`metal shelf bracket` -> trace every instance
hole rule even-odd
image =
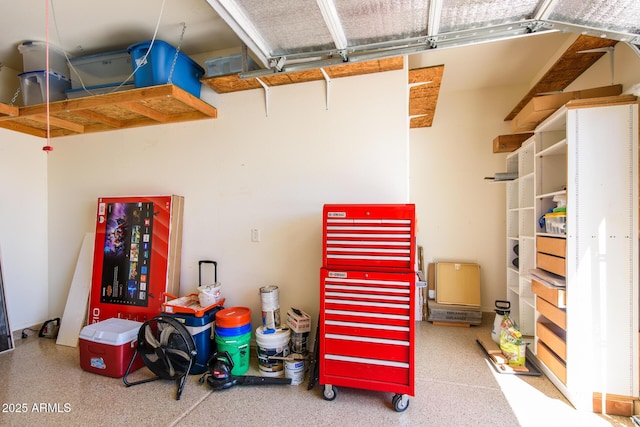
[[[262,86],[264,90],[265,94],[265,105],[266,115],[268,118],[269,114],[269,97],[270,87],[263,82],[260,78],[256,78],[256,79]]]
[[[319,68],[322,73],[324,77],[326,84],[326,110],[329,110],[330,96],[330,91],[331,79],[325,71],[324,68]]]

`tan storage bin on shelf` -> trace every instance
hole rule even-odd
[[[542,341],[561,359],[566,362],[567,357],[566,350],[566,332],[552,323],[539,321],[536,324],[536,330],[538,339]]]
[[[558,378],[563,384],[566,384],[567,372],[566,366],[564,362],[556,355],[541,341],[537,341],[536,348],[536,354],[539,360],[543,362]]]
[[[562,309],[558,308],[547,301],[543,299],[538,296],[536,299],[536,310],[550,321],[552,322],[564,330],[566,330],[566,312]]]
[[[564,258],[566,253],[566,239],[561,238],[538,236],[536,239],[536,247],[538,252],[540,252]]]
[[[537,252],[536,257],[536,263],[537,267],[547,271],[564,277],[566,274],[566,265],[565,258],[546,254],[545,253]]]
[[[533,278],[531,284],[532,292],[547,301],[560,308],[566,308],[566,289],[557,287],[551,285],[547,285]]]

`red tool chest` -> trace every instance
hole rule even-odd
[[[404,411],[408,405],[408,395],[414,396],[415,274],[415,205],[324,205],[323,267],[320,276],[319,364],[319,383],[323,385],[323,397],[327,400],[336,399],[337,386],[341,386],[395,393],[392,403],[396,411]]]
[[[323,266],[329,268],[351,268],[384,271],[415,271],[416,259],[415,237],[416,233],[415,204],[374,205],[342,205],[330,204],[323,207]]]

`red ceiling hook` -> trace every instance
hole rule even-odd
[[[43,146],[42,150],[48,152],[53,151],[54,147],[49,145],[45,145],[47,146]]]

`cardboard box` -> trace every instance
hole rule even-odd
[[[511,131],[515,133],[528,131],[532,131],[543,121],[561,107],[571,100],[578,99],[594,98],[619,95],[622,91],[622,85],[618,85],[608,86],[571,92],[547,95],[535,96],[530,100],[514,118],[511,122]]]
[[[474,306],[479,307],[481,302],[480,295],[480,268],[478,264],[470,263],[444,262],[437,262],[435,275],[436,287],[436,302],[442,304],[453,304]]]
[[[79,336],[80,358],[81,368],[86,371],[110,377],[119,378],[124,376],[128,366],[135,353],[137,342],[138,332],[143,323],[124,319],[111,318],[100,322],[87,325],[81,331]],[[142,367],[144,363],[138,354],[132,365],[131,372]]]
[[[428,298],[431,299],[435,299],[435,263],[429,263],[428,266],[427,282],[428,286]]]
[[[89,308],[89,323],[94,323],[111,318],[119,318],[140,321],[146,321],[159,314],[165,301],[164,292],[174,295],[179,295],[182,226],[184,198],[180,196],[137,196],[135,197],[99,198],[96,218],[96,235],[95,239],[93,269]]]
[[[309,332],[311,328],[310,323],[310,315],[301,310],[297,310],[298,313],[294,312],[292,308],[287,311],[287,323],[292,330],[293,331],[298,333]]]
[[[467,305],[449,304],[440,304],[432,300],[428,300],[428,320],[434,322],[459,323],[473,325],[479,325],[482,321],[482,313],[480,308],[472,307]]]
[[[514,134],[504,135],[500,135],[493,139],[493,153],[499,153],[512,152],[516,150],[521,147],[522,143],[534,135],[532,134],[534,133],[529,132],[525,133]]]

